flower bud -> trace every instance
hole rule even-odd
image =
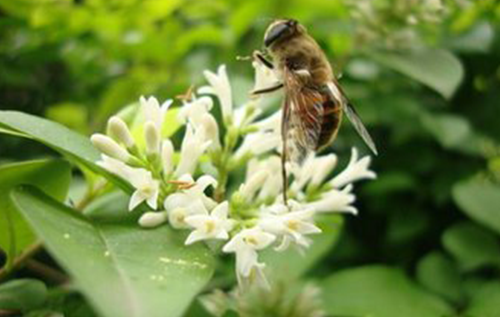
[[[161,154],[161,158],[164,176],[169,174],[172,173],[173,169],[173,158],[174,148],[172,143],[170,139],[167,139],[163,141],[162,145]]]
[[[160,225],[165,222],[168,218],[167,212],[155,212],[151,211],[153,212],[147,212],[143,214],[140,218],[138,222],[140,226],[147,228],[151,228],[156,227]]]
[[[108,133],[111,137],[124,144],[128,148],[132,148],[135,143],[133,138],[128,127],[124,121],[120,117],[114,116],[108,120]]]
[[[267,170],[260,170],[255,173],[251,176],[247,182],[240,187],[240,192],[245,199],[249,200],[253,199],[254,196],[257,191],[262,187],[268,176],[269,175]]]
[[[210,147],[215,150],[216,149],[220,148],[219,131],[219,129],[217,123],[215,119],[211,114],[207,113],[202,117],[202,121],[201,123],[205,131],[206,137],[206,139],[212,141],[211,145]]]
[[[111,138],[105,135],[101,134],[93,134],[91,137],[91,141],[96,148],[104,154],[108,156],[119,160],[123,162],[129,161],[131,157],[129,153]]]
[[[159,152],[160,141],[160,137],[158,129],[154,122],[150,121],[149,121],[145,123],[144,129],[146,145],[146,150],[148,154],[155,154]]]

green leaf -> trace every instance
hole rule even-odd
[[[52,121],[24,113],[15,111],[0,111],[0,123],[7,128],[26,135],[27,137],[31,138],[68,155],[79,162],[94,169],[99,168],[94,164],[99,158],[99,152],[93,146],[88,138]]]
[[[12,203],[9,197],[9,193],[11,189],[22,184],[28,184],[36,186],[49,195],[59,200],[63,200],[66,196],[71,178],[71,169],[68,162],[61,160],[40,160],[6,165],[0,167],[0,247],[6,251],[8,257],[7,268],[11,266],[12,260],[24,250],[28,246],[34,242],[35,237],[31,229]]]
[[[10,134],[27,137],[42,143],[67,156],[71,160],[88,168],[93,171],[102,175],[119,187],[126,191],[130,191],[131,187],[124,181],[106,171],[94,163],[100,158],[100,154],[93,146],[88,138],[69,129],[59,124],[46,119],[16,111],[0,111],[0,126]],[[10,129],[14,132],[9,133]],[[3,132],[1,128],[0,132]]]
[[[440,49],[421,49],[419,50],[395,53],[393,52],[380,52],[372,53],[371,57],[378,62],[411,78],[420,82],[436,91],[446,98],[450,98],[455,92],[462,80],[464,73],[463,67],[461,63],[453,54],[448,51]]]
[[[343,218],[339,215],[332,215],[324,217],[318,221],[318,225],[323,232],[320,234],[311,236],[312,240],[311,246],[302,254],[296,249],[292,247],[283,252],[277,252],[271,249],[262,252],[261,258],[266,265],[269,272],[268,276],[272,276],[276,281],[281,279],[288,280],[298,278],[310,269],[324,256],[331,250],[338,240],[343,226]]]
[[[473,223],[464,222],[455,225],[445,231],[442,238],[442,242],[446,250],[455,257],[459,264],[461,269],[465,271],[470,271],[490,265],[496,265],[500,267],[500,245],[497,240],[497,238],[492,232]]]
[[[146,316],[150,317],[161,316],[181,316],[194,297],[209,280],[213,272],[214,261],[208,250],[201,245],[197,245],[188,247],[184,246],[184,235],[178,231],[174,231],[165,226],[149,230],[142,229],[136,225],[114,224],[93,224],[75,211],[57,202],[31,187],[24,187],[11,194],[14,200],[37,234],[42,238],[50,252],[58,261],[74,278],[80,289],[103,316]]]
[[[488,284],[483,286],[474,296],[471,301],[469,306],[464,315],[464,316],[469,317],[499,317],[500,290],[500,283],[496,282],[492,282]]]
[[[460,275],[456,267],[455,263],[443,254],[439,252],[432,252],[424,257],[417,265],[417,279],[421,284],[431,291],[453,302],[459,302],[462,298]]]
[[[499,210],[500,202],[500,186],[485,181],[475,180],[470,180],[468,181],[460,182],[453,187],[453,198],[462,211],[474,220],[500,234],[500,214]]]
[[[451,311],[450,307],[443,301],[425,292],[409,280],[400,270],[388,267],[374,265],[345,270],[332,275],[322,283],[325,308],[327,313],[336,316],[359,316],[382,317],[440,317],[449,315]]]
[[[27,311],[40,306],[45,302],[47,295],[47,289],[44,283],[40,281],[32,279],[17,279],[0,285],[0,310],[16,310]]]

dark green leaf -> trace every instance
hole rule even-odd
[[[8,257],[7,268],[12,262],[12,260],[24,250],[28,246],[33,243],[35,238],[31,229],[12,203],[8,195],[11,189],[21,184],[30,184],[39,188],[49,195],[59,200],[63,200],[66,196],[71,178],[71,169],[68,162],[60,160],[41,160],[5,165],[0,168],[0,247],[6,251]]]
[[[500,299],[500,283],[496,282],[492,282],[489,284],[485,285],[476,293],[472,299],[470,304],[464,316],[469,317],[498,317],[500,311],[499,307]]]
[[[359,316],[382,317],[440,317],[449,315],[451,311],[450,307],[443,301],[422,290],[409,280],[400,270],[382,266],[367,266],[358,268],[345,270],[332,275],[322,283],[325,308],[328,314],[335,316]]]
[[[474,220],[500,234],[500,186],[485,181],[475,180],[471,180],[458,183],[453,188],[453,196],[455,201],[464,213]]]
[[[17,279],[0,285],[0,310],[14,310],[27,311],[31,309],[36,308],[43,304],[47,296],[47,289],[44,283],[40,281],[32,279]]]
[[[184,235],[177,231],[173,231],[165,226],[150,230],[145,230],[135,225],[103,224],[97,225],[91,223],[75,211],[60,204],[33,188],[23,188],[13,193],[14,200],[35,231],[44,241],[49,250],[59,262],[75,279],[80,289],[103,316],[152,316],[181,316],[193,298],[209,280],[213,272],[213,258],[206,248],[201,245],[187,247],[183,245]]]
[[[443,254],[438,252],[434,252],[425,256],[417,265],[417,278],[420,283],[428,289],[445,298],[453,302],[459,302],[462,297],[460,276],[456,267],[455,263],[448,258]]]
[[[475,224],[464,222],[455,225],[445,231],[442,238],[442,242],[447,251],[453,255],[459,263],[462,270],[469,271],[490,265],[500,265],[500,246],[495,235],[490,231]]]

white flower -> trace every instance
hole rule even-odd
[[[154,97],[150,97],[146,99],[144,96],[140,96],[140,101],[141,107],[144,114],[145,121],[153,121],[160,133],[162,130],[162,126],[163,122],[166,112],[172,103],[173,102],[171,99],[167,100],[160,106],[158,100]]]
[[[146,150],[147,154],[156,154],[159,152],[160,146],[160,132],[157,127],[153,121],[147,121],[144,126],[144,134],[146,146]]]
[[[347,167],[339,174],[328,183],[335,188],[341,188],[346,185],[362,179],[376,179],[376,173],[370,170],[369,167],[371,160],[370,156],[366,156],[359,160],[358,159],[358,152],[356,148],[352,148],[351,158],[349,163]]]
[[[186,174],[193,174],[198,163],[199,158],[207,149],[210,145],[212,141],[206,141],[206,134],[203,128],[196,129],[196,132],[194,129],[189,123],[186,127],[186,131],[181,147],[181,156],[180,161],[174,174],[178,176]]]
[[[337,162],[337,158],[335,154],[331,154],[323,156],[316,156],[312,154],[307,157],[302,166],[294,165],[293,167],[293,171],[295,179],[291,186],[292,191],[297,192],[301,191],[305,186],[308,183],[313,186],[317,186],[321,185],[326,178],[331,172],[334,168]]]
[[[123,148],[111,138],[105,135],[101,134],[93,134],[91,137],[91,141],[93,144],[99,151],[108,156],[114,158],[123,162],[129,161],[131,157],[127,150]]]
[[[151,212],[147,212],[142,215],[138,221],[139,225],[145,228],[151,228],[156,227],[160,225],[165,222],[168,218],[167,212],[163,211],[158,212],[152,211]]]
[[[216,239],[227,240],[229,237],[228,231],[230,231],[234,225],[234,221],[228,218],[228,210],[229,206],[227,200],[214,208],[210,215],[201,214],[189,216],[185,218],[185,222],[192,227],[195,228],[186,239],[185,244],[188,245],[201,240],[212,239]]]
[[[151,208],[156,209],[157,207],[157,202],[159,194],[159,181],[155,180],[152,176],[151,172],[146,170],[142,168],[132,168],[129,170],[129,174],[126,179],[136,190],[132,195],[129,204],[129,210],[132,210],[140,204],[145,201]]]
[[[280,81],[276,76],[275,72],[270,69],[258,61],[253,61],[252,65],[255,70],[255,80],[254,91],[268,88],[276,86]]]
[[[281,143],[281,136],[273,132],[255,132],[249,134],[244,138],[243,142],[240,146],[236,151],[234,155],[234,159],[238,160],[242,158],[248,154],[253,154],[254,156],[258,156],[262,154],[270,151],[277,148]]]
[[[254,173],[249,177],[245,183],[240,186],[239,191],[243,198],[244,198],[248,201],[252,201],[257,191],[261,189],[269,174],[267,170],[259,170]]]
[[[265,208],[261,211],[262,215],[259,221],[259,225],[264,231],[272,233],[282,238],[280,245],[275,249],[278,251],[282,251],[289,247],[290,242],[294,242],[303,247],[308,247],[312,241],[304,235],[321,233],[321,230],[313,223],[313,217],[315,212],[313,208],[309,207],[303,208],[295,202],[289,200],[289,204],[293,207],[294,211],[289,211],[289,208],[283,204],[278,204]]]
[[[101,156],[101,160],[96,163],[96,164],[110,172],[126,180],[132,172],[132,168],[124,163],[116,159],[109,157],[106,155],[102,154]]]
[[[201,97],[195,99],[190,102],[186,103],[181,107],[177,117],[178,120],[182,123],[191,122],[196,128],[200,124],[203,116],[210,111],[213,106],[213,100],[209,97]]]
[[[279,135],[281,132],[281,130],[282,110],[278,110],[273,114],[259,121],[253,123],[252,125],[256,127],[260,131],[272,131]]]
[[[227,74],[225,65],[221,65],[218,69],[217,74],[207,70],[203,72],[205,76],[211,87],[206,86],[199,89],[198,93],[208,93],[215,94],[218,98],[221,104],[222,112],[223,117],[226,122],[232,115],[232,95],[230,83]]]
[[[208,215],[207,209],[200,199],[193,200],[189,199],[189,197],[185,195],[174,193],[168,197],[165,201],[164,206],[168,213],[168,217],[170,225],[174,228],[179,229],[185,229],[190,227],[186,222],[186,218],[193,215]]]
[[[213,177],[206,175],[202,176],[195,182],[190,175],[184,175],[176,182],[186,188],[176,193],[169,195],[166,199],[164,203],[165,210],[169,213],[169,221],[174,228],[187,228],[188,226],[185,221],[186,217],[196,214],[208,214],[208,210],[215,208],[216,204],[213,200],[205,195],[204,191],[209,186],[216,186],[217,182]]]
[[[236,271],[239,280],[246,279],[250,277],[252,273],[257,274],[257,275],[262,273],[261,271],[265,265],[264,263],[259,263],[257,251],[268,247],[276,238],[274,235],[263,231],[260,227],[254,227],[249,229],[245,229],[236,234],[223,248],[223,252],[228,253],[236,253]]]
[[[247,181],[254,177],[252,176],[260,171],[266,171],[268,176],[258,191],[257,200],[266,200],[275,197],[282,191],[283,185],[281,167],[281,159],[278,155],[273,155],[262,160],[252,159],[248,164],[247,169],[247,173],[246,177]]]
[[[312,208],[317,212],[345,212],[355,214],[357,214],[357,209],[351,205],[355,200],[355,196],[349,192],[353,189],[352,185],[349,185],[341,190],[333,189],[327,192],[322,194],[320,199],[316,201],[309,203],[304,206]]]
[[[128,127],[124,121],[120,117],[114,116],[108,120],[108,133],[111,137],[124,144],[127,148],[131,148],[134,146],[135,142]]]
[[[207,113],[202,116],[200,124],[201,124],[201,130],[202,128],[205,132],[205,137],[206,141],[210,141],[211,142],[209,148],[213,150],[219,149],[221,146],[219,138],[219,128],[217,123],[215,119],[210,113]]]
[[[163,171],[164,176],[171,174],[173,170],[173,160],[174,148],[172,143],[170,139],[165,139],[162,144],[161,147],[161,159]]]

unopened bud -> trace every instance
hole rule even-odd
[[[154,154],[159,153],[160,139],[160,137],[158,129],[154,122],[150,121],[149,121],[145,123],[144,129],[146,145],[146,150],[148,154]]]
[[[109,119],[108,124],[108,132],[110,136],[118,141],[123,143],[127,148],[131,148],[134,146],[135,142],[128,127],[124,121],[120,117],[114,116]]]
[[[173,170],[173,158],[174,148],[172,142],[168,139],[164,141],[163,141],[162,145],[161,154],[161,158],[164,176],[170,174]]]
[[[260,170],[251,176],[247,182],[240,187],[240,191],[241,195],[247,199],[252,199],[257,191],[261,188],[266,180],[268,175],[268,171],[266,170]]]
[[[147,212],[143,214],[140,218],[138,222],[140,226],[147,228],[151,228],[156,227],[160,225],[165,222],[168,218],[167,212],[163,211],[165,212]]]
[[[100,134],[95,134],[91,136],[91,141],[96,148],[104,154],[110,157],[114,158],[123,162],[129,161],[131,156],[128,152],[112,139],[106,135]]]

